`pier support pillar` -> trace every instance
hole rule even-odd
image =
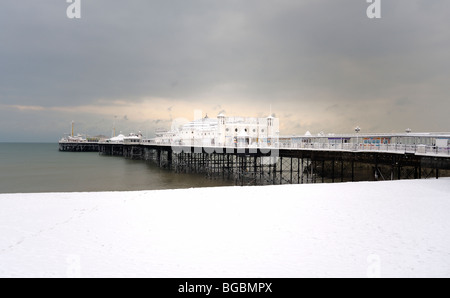
[[[294,158],[290,157],[290,184],[293,184],[293,159]]]
[[[283,157],[280,157],[280,184],[283,184]]]
[[[305,183],[304,182],[304,160],[302,156],[301,161],[301,184]]]
[[[354,159],[352,159],[351,164],[351,181],[354,182],[355,182],[355,163]]]
[[[253,159],[253,169],[254,167],[253,172],[254,172],[253,175],[255,183],[255,185],[258,185],[257,180],[257,175],[258,171],[257,166],[257,156],[254,156]]]
[[[276,179],[277,163],[277,158],[274,158],[273,167],[273,179],[272,184],[275,185],[276,183]]]
[[[322,163],[322,175],[321,173],[322,179],[322,183],[325,183],[325,160],[323,160]]]
[[[156,159],[157,163],[157,164],[160,168],[161,164],[161,151],[159,148],[156,153],[157,153]]]
[[[172,169],[173,158],[173,154],[172,150],[168,150],[167,152],[168,156],[168,168],[171,169]]]
[[[377,182],[379,179],[378,161],[378,155],[375,155],[375,170],[374,177]]]
[[[335,161],[333,158],[332,163],[332,183],[336,182],[335,181]]]
[[[309,167],[308,169],[308,164],[307,164],[306,179],[306,183],[310,183],[309,182],[310,171],[312,171],[312,161],[311,159],[309,163]]]

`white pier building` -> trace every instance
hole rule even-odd
[[[279,134],[279,119],[270,116],[266,118],[227,117],[223,114],[219,114],[216,118],[209,118],[206,114],[206,117],[192,121],[178,127],[172,127],[171,131],[165,132],[159,131],[155,140],[156,144],[163,144],[197,146],[237,147],[269,147],[278,142]]]

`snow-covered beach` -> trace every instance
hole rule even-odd
[[[0,195],[0,277],[325,277],[450,277],[450,179],[389,182],[217,188],[178,190],[128,192],[12,194]]]

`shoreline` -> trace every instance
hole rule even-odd
[[[433,178],[423,179],[410,179],[396,180],[374,181],[365,181],[343,182],[308,183],[300,184],[267,185],[248,185],[244,186],[234,185],[222,185],[216,186],[196,187],[184,188],[162,189],[134,190],[122,190],[112,191],[108,190],[104,191],[58,191],[28,192],[6,193],[0,193],[0,198],[4,196],[25,195],[23,196],[44,195],[46,194],[51,195],[57,195],[59,194],[64,195],[77,194],[84,195],[105,193],[103,194],[131,193],[164,192],[200,190],[231,189],[262,188],[266,188],[273,187],[278,188],[297,187],[301,186],[304,187],[313,186],[317,187],[321,185],[346,185],[369,184],[383,184],[407,182],[439,181],[443,180],[450,181],[450,176],[437,179]]]

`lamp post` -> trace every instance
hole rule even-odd
[[[409,128],[408,128],[405,130],[406,134],[409,134],[413,131]],[[406,147],[408,142],[408,138],[406,138],[405,147],[405,151],[406,149]],[[416,148],[415,144],[416,146],[415,142],[416,143],[414,139],[414,147],[416,152]]]
[[[359,146],[359,133],[361,130],[361,129],[358,125],[355,129],[355,131],[357,135],[357,149]]]
[[[116,125],[117,115],[114,116],[113,132],[113,137],[117,136],[116,135]]]

